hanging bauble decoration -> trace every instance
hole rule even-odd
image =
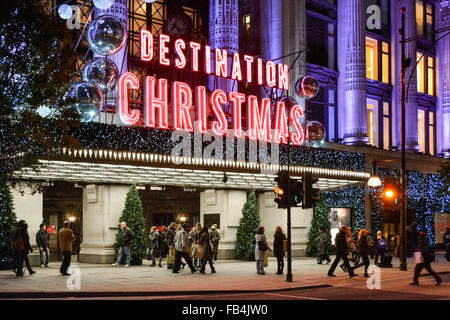
[[[114,89],[119,77],[119,72],[117,67],[114,62],[105,58],[97,58],[90,61],[83,67],[82,72],[82,80],[96,84],[100,89],[103,93],[106,89],[108,93],[109,92]]]
[[[89,46],[94,53],[105,56],[112,55],[116,53],[125,45],[127,37],[126,30],[118,18],[109,15],[105,15],[99,17],[90,23],[87,33],[87,39]]]
[[[319,84],[315,78],[308,76],[304,76],[297,80],[297,81],[295,85],[295,91],[298,96],[305,99],[310,99],[314,98],[317,94],[319,90]]]
[[[164,23],[163,28],[163,32],[168,35],[174,38],[178,38],[186,36],[192,29],[192,21],[191,17],[186,14],[181,7],[173,12],[167,19]]]
[[[70,5],[64,4],[58,8],[58,14],[61,18],[66,20],[70,18],[72,16],[73,12],[73,11]]]
[[[295,105],[299,105],[295,98],[292,97],[288,95],[287,96],[283,96],[279,97],[274,100],[273,101],[271,107],[271,120],[273,125],[274,125],[276,120],[277,104],[280,102],[284,103],[286,114],[288,117],[291,108]]]
[[[81,117],[81,122],[87,122],[91,121],[98,115],[103,103],[103,97],[101,92],[99,88],[96,84],[88,82],[83,82],[79,83],[75,83],[70,89],[68,95],[69,98],[74,100],[71,106],[72,107],[76,108]]]
[[[320,122],[314,121],[310,121],[307,123],[306,130],[306,142],[308,146],[317,148],[322,146],[324,144],[326,137],[326,131],[324,127]]]
[[[93,3],[96,8],[101,10],[105,10],[110,8],[113,5],[114,1],[115,0],[93,0]]]
[[[158,0],[143,0],[143,2],[148,3],[153,3],[157,1]]]

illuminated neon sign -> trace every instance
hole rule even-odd
[[[138,90],[140,83],[134,74],[128,72],[120,76],[118,84],[119,97],[117,111],[120,121],[127,125],[136,125],[142,117],[144,126],[152,128],[183,130],[191,132],[195,130],[202,133],[212,130],[216,136],[224,136],[228,129],[228,122],[222,106],[230,103],[233,130],[236,137],[242,137],[242,108],[246,108],[248,135],[249,139],[287,144],[289,132],[289,123],[293,129],[289,137],[292,143],[300,146],[304,140],[304,130],[299,119],[304,117],[303,109],[299,105],[295,105],[288,111],[283,101],[276,102],[275,111],[275,119],[271,119],[271,101],[267,98],[259,99],[253,95],[247,95],[237,92],[228,92],[218,89],[209,94],[205,86],[198,86],[193,89],[186,83],[178,81],[172,81],[169,89],[168,80],[148,76],[143,79],[143,112],[136,109],[131,109],[128,103],[128,90]],[[206,45],[202,47],[199,43],[191,42],[187,43],[181,39],[177,39],[170,50],[171,39],[168,35],[160,34],[159,39],[159,48],[154,48],[153,35],[148,30],[142,29],[140,35],[141,60],[148,62],[154,60],[154,50],[157,49],[159,53],[158,63],[165,66],[172,66],[178,69],[189,69],[194,72],[198,72],[202,69],[205,74],[237,81],[243,81],[282,90],[289,91],[289,67],[284,64],[276,64],[271,61],[263,62],[260,58],[244,55],[242,62],[239,53],[230,54],[224,49],[212,49]],[[207,120],[207,107],[212,113],[214,120]],[[187,63],[186,54],[190,50],[190,64]],[[175,54],[175,59],[168,59],[171,53]],[[204,66],[199,66],[202,59]],[[194,129],[194,122],[198,124]]]

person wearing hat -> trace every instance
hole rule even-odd
[[[217,261],[218,251],[219,240],[221,239],[220,236],[219,232],[217,230],[217,225],[215,224],[214,223],[211,227],[210,231],[211,239],[213,246],[213,260],[214,262]]]
[[[319,238],[318,236],[319,248],[318,255],[317,264],[322,264],[322,260],[326,260],[328,265],[331,260],[328,255],[328,250],[330,242],[330,239],[324,227],[320,227],[319,230]]]
[[[440,285],[442,280],[436,272],[431,268],[431,264],[435,259],[435,255],[434,251],[429,242],[424,232],[420,232],[418,236],[418,242],[416,252],[421,252],[421,259],[416,259],[416,264],[414,272],[414,276],[413,281],[410,285],[419,285],[419,277],[421,272],[424,268],[433,276],[436,281],[436,285]]]

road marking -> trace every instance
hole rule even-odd
[[[283,297],[290,297],[300,299],[317,300],[326,300],[328,299],[316,298],[302,296],[286,295],[282,294],[270,293],[265,293],[263,294],[276,296]]]

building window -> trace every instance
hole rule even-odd
[[[366,37],[366,78],[374,80],[389,83],[389,45],[387,42],[381,41],[368,37]],[[381,62],[379,57],[381,54]]]
[[[423,153],[427,152],[426,151],[426,146],[425,127],[425,111],[421,109],[418,109],[418,143],[420,147],[420,151]]]
[[[423,93],[435,96],[435,62],[433,57],[425,55],[422,59],[422,53],[417,51],[417,59],[418,63],[417,68],[417,91]]]
[[[419,35],[428,33],[433,31],[434,10],[433,5],[430,0],[416,0],[416,18],[417,34]],[[433,35],[426,35],[426,39],[433,42]]]
[[[390,106],[388,102],[383,102],[383,124],[382,122],[383,128],[383,148],[387,150],[389,150],[390,144]]]
[[[250,41],[251,37],[251,16],[248,14],[243,16],[243,25],[244,41]]]
[[[336,46],[335,38],[336,34],[335,30],[336,28],[335,24],[327,22],[312,16],[307,16],[307,46],[309,50],[307,53],[307,62],[317,65],[327,67],[334,70],[336,66]]]
[[[378,108],[379,102],[376,100],[371,99],[367,99],[367,135],[369,139],[369,143],[374,146],[379,147],[379,140],[378,119],[379,119],[378,114]]]
[[[336,111],[336,96],[335,98],[336,91],[332,89],[328,89],[328,131],[327,129],[328,136],[328,141],[334,141],[335,137],[335,132],[336,128],[335,123],[336,119],[335,115]]]
[[[429,134],[428,132],[429,140],[429,154],[434,155],[435,153],[435,129],[434,112],[430,111],[428,113],[429,116],[428,121],[428,128]]]

